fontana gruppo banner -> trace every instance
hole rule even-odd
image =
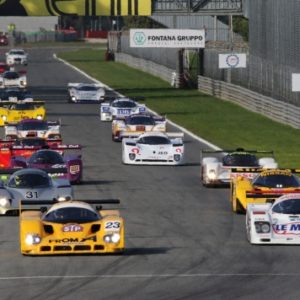
[[[135,16],[147,16],[151,15],[152,0],[0,0],[0,16],[61,16],[65,15],[84,16],[126,16],[130,15]]]

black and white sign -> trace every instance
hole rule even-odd
[[[231,53],[227,54],[219,54],[219,68],[246,68],[246,54],[242,53]]]

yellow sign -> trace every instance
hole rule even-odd
[[[0,0],[0,16],[60,16],[64,15],[85,16],[126,16],[130,15],[135,16],[147,16],[151,15],[152,0]]]

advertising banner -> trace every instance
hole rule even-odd
[[[205,30],[174,29],[130,29],[130,47],[149,48],[205,48]]]
[[[126,16],[130,15],[137,16],[147,16],[151,15],[151,8],[152,0],[0,0],[0,16],[61,16],[65,15],[82,16]]]
[[[219,54],[219,67],[220,69],[225,68],[246,68],[246,54],[244,53],[231,53],[227,54]]]

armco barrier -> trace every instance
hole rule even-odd
[[[200,76],[198,76],[198,90],[207,94],[215,96],[224,100],[228,100],[237,104],[245,108],[254,112],[259,113],[271,119],[284,124],[289,125],[295,128],[300,129],[300,107],[295,106],[263,95],[252,91],[243,87],[221,81],[211,79],[211,78]]]

